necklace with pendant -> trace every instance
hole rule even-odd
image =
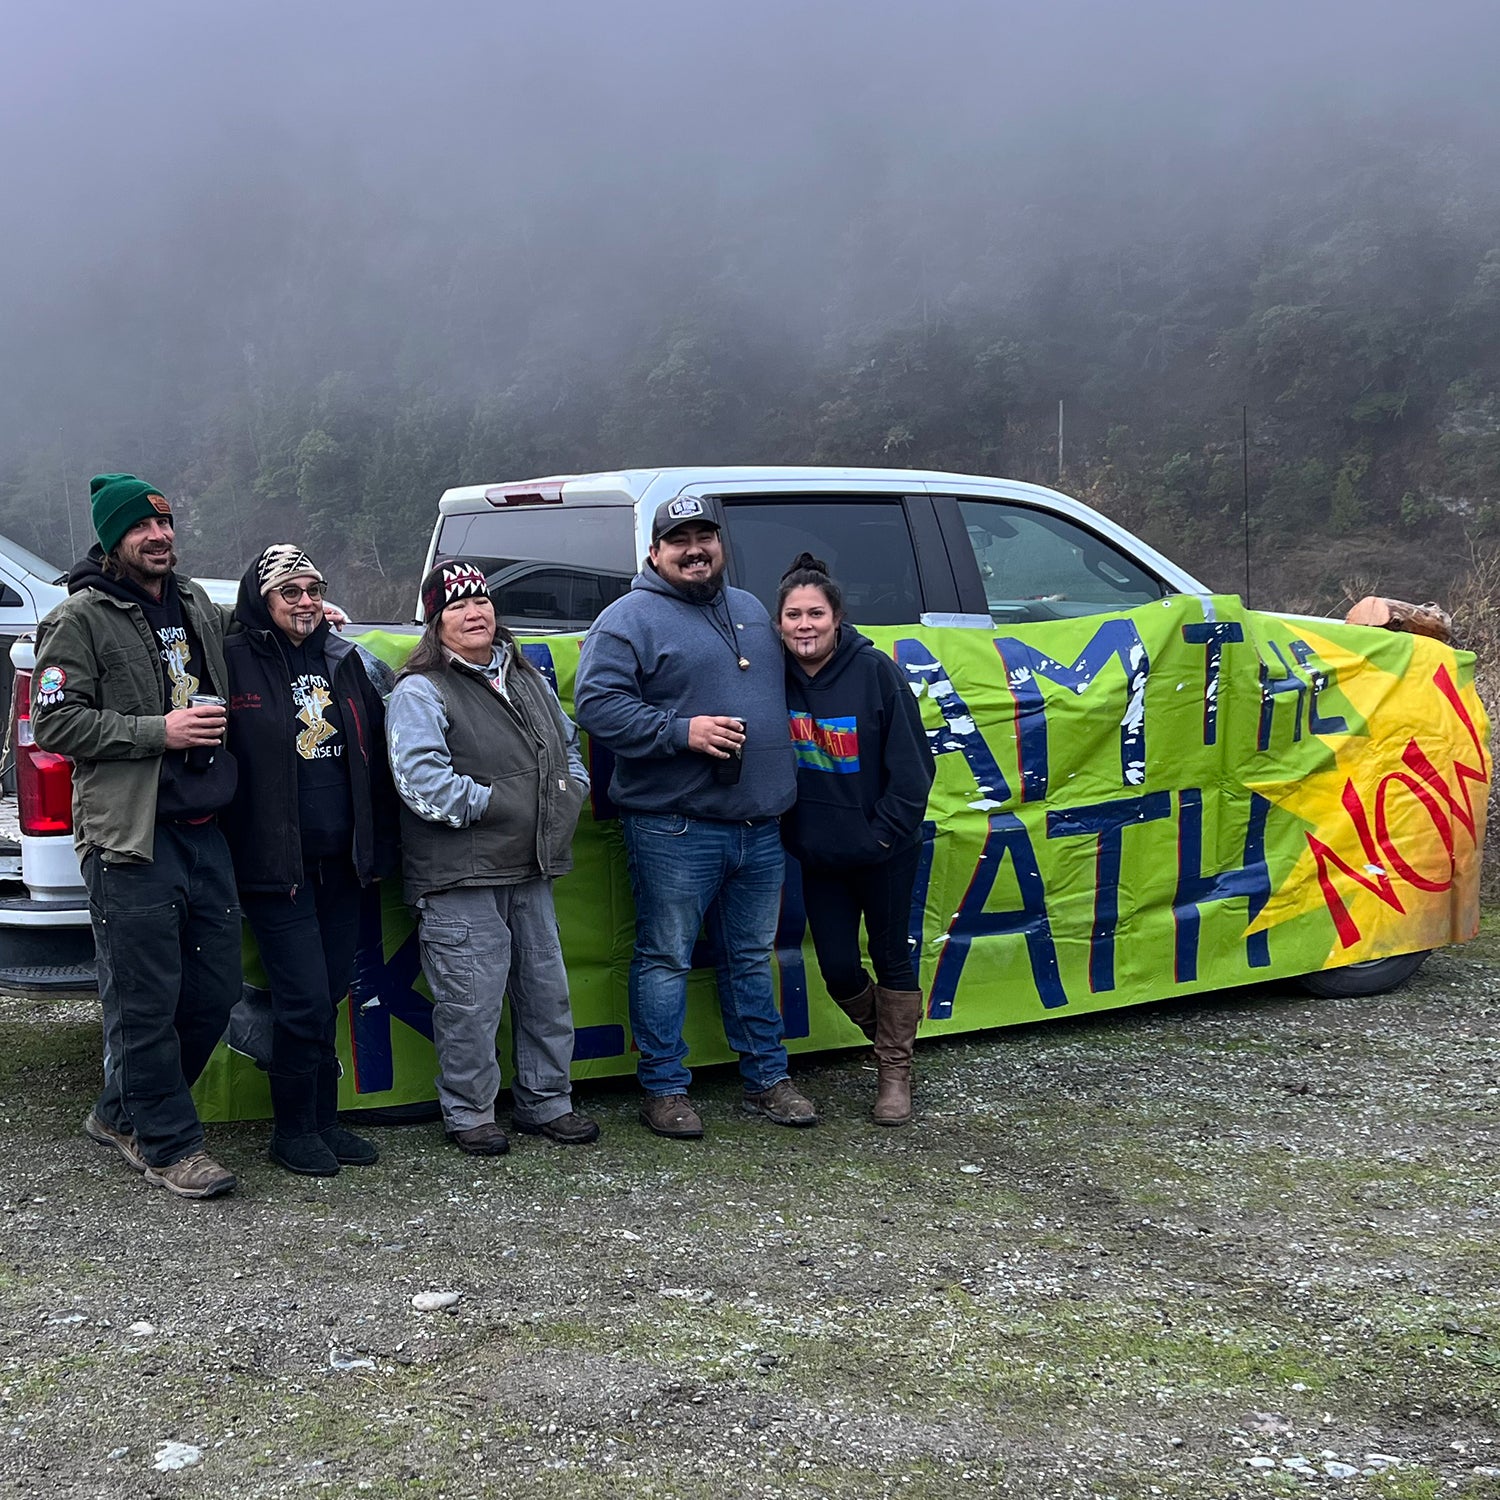
[[[726,643],[736,658],[736,664],[739,670],[748,671],[751,665],[749,659],[743,655],[736,641],[736,626],[728,605],[727,598],[721,593],[719,597],[724,599],[727,626],[719,619],[717,598],[708,608],[709,617],[715,631]]]

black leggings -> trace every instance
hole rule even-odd
[[[310,861],[302,884],[292,892],[241,892],[241,904],[255,936],[272,995],[273,1021],[270,1071],[281,1075],[314,1073],[334,1060],[337,1009],[349,987],[358,939],[362,889],[350,857]]]
[[[919,989],[908,932],[913,885],[921,852],[918,844],[875,865],[837,867],[803,865],[804,905],[820,969],[829,993],[836,1000],[850,1000],[862,992],[869,982],[860,947],[860,923],[863,918],[868,940],[869,955],[879,985],[892,990],[912,991]]]

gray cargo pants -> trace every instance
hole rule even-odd
[[[455,1132],[493,1121],[501,1079],[495,1044],[506,994],[510,996],[515,1058],[514,1117],[520,1123],[540,1125],[570,1112],[570,1075],[575,1033],[549,878],[540,878],[513,885],[464,887],[431,894],[417,902],[422,966],[434,999],[434,1037],[440,1070],[436,1083],[446,1129]]]

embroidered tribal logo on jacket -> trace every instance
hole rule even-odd
[[[815,720],[812,715],[793,711],[789,714],[791,734],[799,766],[839,774],[857,773],[860,767],[856,718],[851,716]]]

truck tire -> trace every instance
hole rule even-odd
[[[1398,988],[1416,974],[1431,953],[1427,950],[1333,968],[1302,976],[1298,982],[1311,994],[1321,998],[1357,998],[1379,995]]]

